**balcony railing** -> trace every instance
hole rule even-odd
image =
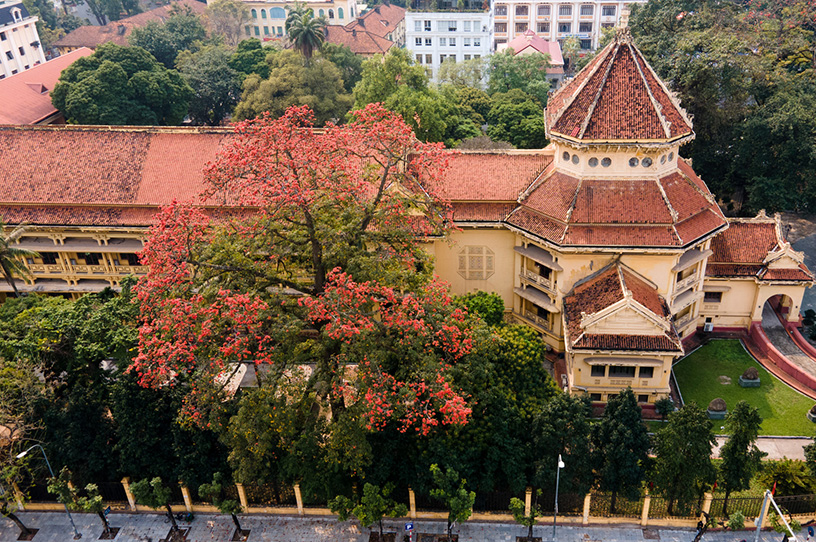
[[[139,266],[121,265],[117,265],[119,266],[114,266],[115,272],[121,275],[125,275],[132,274],[137,275],[146,274],[148,270],[148,266]]]
[[[691,323],[697,319],[692,314],[688,314],[679,319],[675,321],[675,326],[678,331],[683,329],[687,327]]]
[[[538,326],[548,331],[551,331],[551,325],[548,319],[543,318],[539,316],[534,312],[528,310],[524,310],[523,317]]]
[[[522,269],[520,275],[521,278],[527,280],[536,284],[544,287],[551,291],[554,291],[554,286],[552,278],[546,278],[532,271],[526,269]]]
[[[35,274],[46,273],[60,273],[64,272],[63,266],[58,264],[28,264],[28,267],[31,272]]]
[[[675,289],[675,293],[679,293],[691,286],[695,284],[698,280],[697,272],[677,282]]]
[[[76,264],[70,266],[68,270],[75,273],[102,274],[109,274],[110,272],[108,267],[101,265],[90,265]]]

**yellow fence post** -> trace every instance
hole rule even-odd
[[[647,490],[644,500],[641,517],[641,526],[647,526],[649,521],[649,517],[651,497]]]
[[[415,494],[412,488],[408,488],[409,497],[409,501],[410,517],[415,520],[417,517],[416,501]]]
[[[130,511],[136,511],[137,509],[135,499],[133,495],[130,490],[129,484],[130,480],[127,476],[121,480],[129,505]]]
[[[248,509],[248,501],[245,490],[244,485],[240,483],[236,483],[237,491],[240,503],[245,513]]]
[[[527,486],[525,494],[525,510],[524,515],[529,516],[531,511],[532,501],[532,488]]]
[[[589,521],[591,502],[591,493],[587,493],[584,500],[582,519],[582,525],[588,525]]]
[[[12,486],[17,504],[19,510],[25,510],[24,501],[25,501],[24,496],[22,492],[16,482],[12,482]]]
[[[302,496],[299,484],[294,484],[294,491],[296,499],[298,514],[302,516],[304,514],[304,510]]]
[[[193,513],[193,506],[190,492],[188,487],[184,484],[180,484],[181,491],[185,507],[188,513]]]

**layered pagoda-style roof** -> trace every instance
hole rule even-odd
[[[683,352],[680,339],[670,321],[671,315],[667,302],[658,294],[656,287],[620,263],[614,263],[575,285],[573,289],[564,299],[565,342],[570,350],[579,349],[624,351]],[[624,323],[632,328],[632,333],[609,332],[609,323],[617,319],[619,328]]]
[[[550,98],[545,116],[548,137],[580,143],[597,144],[649,144],[674,143],[688,141],[694,137],[691,121],[676,99],[654,72],[634,44],[627,28],[617,30],[616,39],[606,47],[574,78],[562,87]]]

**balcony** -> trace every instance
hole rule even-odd
[[[58,264],[28,264],[27,266],[32,273],[37,274],[42,274],[61,273],[65,271],[62,266]]]
[[[681,311],[703,297],[703,291],[697,292],[692,290],[688,290],[676,296],[672,302],[671,307],[671,312],[675,314]]]
[[[72,264],[67,270],[67,271],[79,274],[109,274],[109,269],[107,266],[99,265]]]
[[[548,319],[543,318],[539,316],[534,312],[527,310],[525,310],[522,315],[523,318],[529,321],[535,325],[548,331],[552,331],[552,327]]]
[[[675,293],[679,293],[687,289],[697,283],[699,279],[697,273],[693,273],[693,274],[677,282],[675,288]]]
[[[146,266],[117,265],[113,267],[116,274],[123,275],[127,275],[131,274],[136,275],[142,275],[148,273],[148,267]]]
[[[690,323],[694,322],[698,319],[690,313],[675,321],[675,326],[678,332],[684,330]]]
[[[551,278],[547,278],[542,276],[535,272],[527,269],[522,269],[520,275],[522,279],[543,287],[550,291],[555,292],[554,282]]]

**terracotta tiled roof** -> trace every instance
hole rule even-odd
[[[348,27],[352,29],[364,30],[382,38],[387,38],[405,18],[406,9],[392,4],[379,4],[355,20],[349,23]]]
[[[680,340],[673,327],[663,334],[653,335],[589,334],[581,327],[582,317],[591,316],[625,299],[627,291],[631,293],[632,299],[652,313],[656,319],[665,320],[671,315],[664,299],[658,294],[656,289],[625,267],[614,263],[586,280],[577,284],[564,299],[564,317],[566,325],[565,341],[574,349],[597,349],[610,350],[682,352]]]
[[[763,267],[762,265],[745,265],[708,263],[706,270],[706,276],[715,277],[756,277]]]
[[[545,117],[548,135],[583,141],[671,141],[693,137],[691,122],[667,89],[659,80],[632,41],[627,31],[620,31],[616,39],[605,48],[569,83],[561,87],[549,101]]]
[[[547,153],[518,153],[464,152],[450,155],[449,166],[438,189],[442,196],[453,201],[496,201],[513,202],[517,200],[520,193],[530,186],[552,162],[552,155]]]
[[[62,71],[76,60],[92,54],[91,49],[81,48],[9,77],[0,80],[0,124],[35,124],[44,120],[58,112],[51,102],[50,93],[59,78]]]
[[[92,49],[104,43],[111,42],[123,46],[129,46],[128,37],[134,28],[145,26],[150,21],[162,22],[169,18],[171,8],[177,4],[189,6],[195,14],[203,15],[207,4],[196,0],[174,0],[170,4],[126,18],[111,22],[104,26],[81,26],[55,42],[54,47],[88,47]]]
[[[376,54],[382,54],[386,52],[395,45],[392,41],[362,29],[339,25],[327,25],[325,29],[326,41],[334,44],[347,46],[353,53],[366,56]]]
[[[813,275],[804,265],[800,265],[800,267],[796,269],[786,269],[776,268],[763,270],[760,275],[761,280],[780,281],[813,281]]]
[[[504,220],[511,211],[515,208],[515,204],[511,203],[492,203],[470,202],[454,202],[452,205],[453,209],[454,219],[457,222],[476,222],[499,223]]]
[[[521,209],[508,216],[508,223],[560,245],[671,247],[685,246],[725,226],[726,220],[704,184],[700,185],[679,170],[658,179],[629,180],[607,179],[581,180],[553,169],[547,170],[520,200]]]
[[[505,49],[512,48],[516,55],[521,54],[528,54],[533,51],[538,53],[550,55],[550,62],[551,69],[558,68],[563,68],[564,63],[560,45],[557,41],[549,41],[540,37],[533,31],[529,29],[517,36],[511,42],[499,46],[500,51]]]

